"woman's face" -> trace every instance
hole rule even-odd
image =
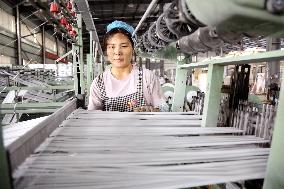
[[[116,33],[108,38],[107,43],[107,53],[108,59],[111,63],[113,67],[122,68],[128,67],[131,62],[133,50],[133,48],[129,39],[128,38],[128,37],[121,33]]]

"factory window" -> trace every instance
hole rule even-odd
[[[34,35],[36,36],[35,37],[34,40],[38,42],[36,43],[40,43],[41,46],[42,44],[42,33],[38,33]]]
[[[26,25],[22,23],[21,26],[21,36],[25,39],[31,41],[33,41],[33,36],[28,36],[29,35],[32,33],[28,30],[31,30],[31,28],[30,28]],[[28,37],[25,37],[23,36],[27,36]]]
[[[24,36],[28,36],[23,38],[27,39],[25,40],[29,40],[29,41],[39,45],[43,44],[42,43],[41,33],[37,33],[37,31],[30,27],[25,24],[22,24],[21,27],[21,33],[22,37]]]
[[[65,48],[63,46],[59,45],[58,50],[59,48],[59,55],[63,55],[65,52]]]
[[[3,55],[0,55],[0,65],[10,65],[11,63],[11,58],[7,56]]]
[[[46,37],[45,41],[46,39],[45,43],[47,51],[54,53],[56,53],[57,49],[56,48],[56,44],[55,40],[51,40],[51,39]]]
[[[15,33],[15,17],[9,14],[2,9],[0,7],[0,26],[9,31]]]

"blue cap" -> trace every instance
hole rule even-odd
[[[129,34],[133,35],[134,31],[134,28],[126,23],[122,21],[118,21],[116,20],[114,21],[107,26],[107,33],[112,30],[115,29],[122,29],[126,30]]]

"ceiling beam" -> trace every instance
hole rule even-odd
[[[106,20],[106,18],[102,20],[103,19],[94,19],[94,23],[95,25],[99,25],[101,24],[105,25],[115,20],[122,20],[126,22],[136,22],[138,23],[140,21],[142,16],[138,17],[134,17],[134,19],[131,15],[130,17],[115,17],[114,19],[112,18],[107,18]],[[153,22],[157,20],[159,18],[157,17],[149,17],[147,18],[146,18],[145,22]]]

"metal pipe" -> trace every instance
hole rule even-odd
[[[156,4],[158,0],[152,0],[146,11],[143,16],[139,22],[132,35],[133,37],[139,29],[141,25],[147,17],[155,4]]]
[[[99,40],[96,29],[95,24],[94,24],[92,16],[89,10],[90,10],[88,0],[74,0],[78,8],[78,9],[82,15],[82,19],[85,21],[85,25],[86,25],[88,31],[93,31],[93,37],[94,41],[96,41],[99,45],[99,50],[100,54],[103,54],[103,52],[99,42]]]
[[[59,56],[59,40],[57,36],[55,37],[56,41],[55,40],[56,43],[56,55]]]
[[[17,59],[18,57],[17,65],[22,65],[21,47],[21,26],[20,19],[19,6],[16,6],[16,25],[17,31],[16,29],[17,39]]]
[[[69,55],[73,52],[71,49],[70,51],[66,53],[54,61],[57,62],[58,62],[63,59]]]
[[[37,34],[41,32],[39,30],[38,32],[32,33],[28,35],[23,36],[20,38],[25,38],[30,36],[34,36],[34,34]]]
[[[42,29],[42,62],[45,66],[46,62],[46,53],[45,55],[46,50],[46,46],[45,33],[45,27],[43,24]]]
[[[274,61],[269,61],[266,63],[267,69],[266,68],[267,73],[266,80],[266,87],[267,87],[272,83],[274,82],[277,83],[280,77],[280,61],[278,60]],[[279,38],[271,37],[267,37],[267,46],[266,50],[269,51],[273,51],[281,49],[281,39]]]
[[[33,31],[34,31],[38,28],[42,26],[48,22],[49,21],[46,21],[42,23],[41,24],[34,28],[33,27]]]
[[[35,14],[39,12],[41,10],[39,9],[33,12],[29,15],[28,16],[23,18],[23,19],[20,20],[20,22],[22,22],[30,17]]]

